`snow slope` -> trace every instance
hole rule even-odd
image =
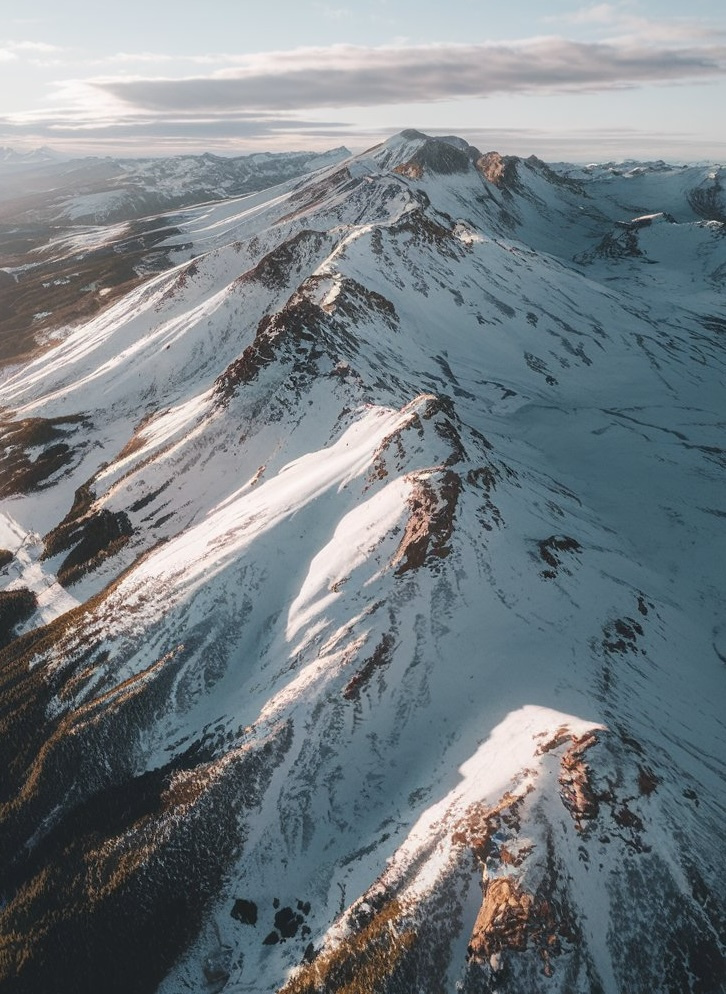
[[[717,203],[708,169],[554,170],[535,160],[482,156],[461,140],[405,132],[378,148],[273,190],[186,210],[162,243],[174,262],[3,380],[2,533],[5,595],[25,588],[37,595],[36,613],[10,618],[16,638],[2,652],[2,732],[7,751],[0,801],[7,865],[2,884],[0,973],[9,989],[30,994],[59,981],[76,991],[371,992],[714,992],[724,989],[724,470],[724,223],[692,206]]]

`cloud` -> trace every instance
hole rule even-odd
[[[544,23],[584,26],[603,29],[598,32],[604,40],[619,44],[639,42],[645,44],[672,42],[682,44],[686,41],[699,43],[710,42],[726,34],[723,29],[709,19],[695,19],[684,16],[656,19],[644,17],[631,12],[628,3],[602,3],[584,7],[567,14],[553,15],[543,18]]]
[[[0,42],[1,50],[17,53],[21,53],[33,55],[42,55],[61,51],[61,49],[57,46],[43,42],[8,40],[7,39]]]
[[[551,17],[547,19],[551,21],[560,20],[577,24],[598,24],[603,23],[610,24],[623,16],[623,10],[621,5],[615,5],[608,2],[581,8],[568,15],[563,15],[559,18]]]
[[[344,143],[348,134],[356,133],[346,122],[311,120],[281,116],[247,115],[226,115],[180,119],[151,117],[105,118],[98,117],[91,123],[85,123],[71,117],[57,116],[42,116],[38,114],[21,119],[0,115],[0,144],[28,147],[50,145],[73,155],[101,154],[131,156],[174,154],[198,154],[211,151],[227,154],[240,154],[254,151],[287,150],[298,148],[323,150]],[[367,145],[375,143],[365,137],[362,142]]]
[[[34,63],[39,56],[45,56],[62,51],[56,46],[42,42],[3,40],[0,44],[0,63],[7,62],[16,62],[21,58]]]
[[[319,1],[312,3],[317,15],[336,20],[341,20],[350,18],[354,15],[350,8],[342,6],[334,6],[328,3],[322,2]]]
[[[542,38],[506,44],[439,45],[368,48],[356,46],[335,46],[325,49],[302,49],[251,57],[245,66],[230,68],[211,74],[182,78],[118,78],[93,81],[96,87],[133,108],[157,113],[224,112],[242,108],[270,111],[291,111],[321,107],[364,106],[401,103],[420,103],[469,97],[480,98],[499,93],[604,90],[649,84],[714,78],[726,75],[726,46],[664,47],[633,44],[586,43],[554,38]]]
[[[533,153],[552,160],[589,162],[593,161],[659,158],[666,156],[677,161],[692,161],[695,148],[700,158],[722,159],[726,151],[726,141],[714,136],[696,141],[693,134],[677,132],[665,134],[661,131],[634,127],[620,126],[616,128],[575,129],[554,134],[546,129],[522,128],[458,128],[455,132],[483,150],[496,149],[517,155],[527,156]]]
[[[42,42],[26,41],[12,42],[8,44],[14,49],[20,51],[43,54],[48,53],[57,52],[61,50],[58,46]]]
[[[80,122],[69,118],[45,118],[37,117],[23,121],[0,117],[0,130],[11,131],[19,135],[34,134],[66,139],[83,137],[84,131],[97,138],[122,138],[135,137],[144,138],[171,137],[207,139],[237,137],[259,137],[285,131],[305,131],[323,128],[330,134],[347,125],[334,122],[308,121],[295,117],[267,117],[260,115],[230,115],[192,118],[160,120],[156,118],[98,118],[91,123]]]
[[[78,78],[56,79],[45,106],[0,118],[0,142],[16,138],[88,148],[94,140],[101,147],[170,147],[174,141],[185,147],[229,147],[243,142],[248,147],[310,147],[309,139],[331,138],[335,143],[362,132],[343,121],[357,116],[345,108],[390,108],[379,115],[389,125],[393,114],[404,117],[400,127],[419,125],[425,132],[431,103],[485,98],[500,94],[541,94],[609,91],[657,84],[718,81],[726,76],[726,44],[684,45],[618,41],[582,42],[550,36],[503,43],[416,45],[401,41],[377,48],[347,45],[242,55],[188,55],[182,60],[147,52],[133,54],[121,51],[105,61],[105,75],[100,76],[99,64],[72,67]],[[619,9],[612,3],[586,8],[603,22],[614,19]],[[0,43],[0,56],[18,57],[7,43]],[[158,76],[149,70],[156,61]],[[413,121],[415,104],[420,121]],[[321,116],[340,120],[322,122]]]

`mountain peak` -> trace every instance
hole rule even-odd
[[[431,136],[413,129],[407,129],[386,140],[382,145],[371,151],[379,162],[387,168],[396,168],[404,174],[417,175],[426,170],[434,174],[443,176],[467,172],[479,156],[479,151],[462,139],[455,136]]]

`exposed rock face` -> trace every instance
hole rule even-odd
[[[409,503],[410,514],[403,537],[392,561],[399,575],[445,557],[450,553],[449,541],[453,530],[457,504],[462,485],[460,477],[453,470],[446,470],[431,477],[418,478],[414,482],[414,489]]]
[[[511,156],[503,156],[495,150],[481,156],[476,162],[476,168],[488,182],[505,189],[517,179],[517,157]]]
[[[589,733],[576,739],[562,756],[559,779],[562,800],[576,823],[578,830],[582,828],[583,822],[596,818],[599,809],[598,802],[590,781],[590,771],[584,757],[587,750],[598,741],[595,733]]]
[[[407,177],[407,178],[417,180],[423,177],[424,170],[422,164],[411,161],[409,162],[403,163],[393,168],[394,173]]]
[[[466,173],[471,167],[471,160],[467,152],[441,140],[429,139],[423,143],[412,160],[412,164],[417,165],[423,170],[429,169],[434,173],[441,175],[450,175],[460,173]]]
[[[496,805],[488,806],[478,803],[471,806],[467,812],[465,817],[456,823],[451,839],[453,845],[464,845],[469,848],[483,869],[486,865],[488,860],[494,857],[502,858],[502,851],[506,852],[505,861],[514,861],[506,848],[499,846],[495,840],[495,836],[509,829],[516,833],[520,827],[519,810],[521,806],[522,797],[506,792]]]
[[[568,536],[551,536],[547,539],[541,540],[538,544],[539,552],[542,560],[550,567],[541,574],[548,578],[555,578],[563,563],[563,559],[557,553],[565,552],[572,553],[581,551],[581,546],[576,540]]]
[[[362,689],[368,684],[376,669],[384,667],[391,662],[391,654],[395,644],[392,636],[386,632],[369,658],[364,661],[362,667],[348,682],[343,691],[343,697],[348,700],[356,700],[360,695]]]
[[[644,254],[640,246],[637,228],[630,228],[626,230],[618,230],[607,234],[595,248],[579,257],[583,263],[591,263],[595,258],[624,259],[629,258],[633,259],[642,258]]]
[[[303,294],[297,294],[279,315],[264,317],[258,326],[253,344],[247,347],[241,356],[229,365],[215,382],[215,392],[221,401],[227,401],[240,385],[251,382],[266,365],[274,361],[280,349],[314,341],[313,334],[321,319],[320,309]]]
[[[239,279],[244,283],[256,281],[269,289],[281,289],[287,286],[294,287],[309,267],[310,257],[315,258],[324,246],[332,247],[332,239],[326,233],[304,229],[288,240],[284,241],[267,254],[250,270]]]
[[[537,901],[529,894],[521,889],[511,877],[491,879],[486,885],[483,902],[475,923],[469,947],[470,956],[474,959],[491,961],[505,950],[522,951],[526,949],[529,942],[541,943],[544,951],[558,948],[557,924],[549,904],[544,900]]]

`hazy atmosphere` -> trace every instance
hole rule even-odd
[[[0,143],[22,148],[46,144],[66,153],[139,155],[211,151],[232,155],[267,149],[322,149],[341,144],[357,151],[404,127],[431,132],[456,132],[483,148],[581,161],[609,157],[660,157],[688,161],[722,157],[726,148],[726,125],[719,109],[726,106],[726,15],[713,0],[693,0],[687,6],[670,0],[587,4],[455,0],[444,5],[406,0],[371,0],[366,5],[310,0],[264,4],[220,1],[199,5],[184,0],[130,1],[102,9],[83,0],[61,4],[40,1],[3,19],[0,47]]]

